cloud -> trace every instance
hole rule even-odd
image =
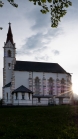
[[[50,13],[44,14],[43,14],[40,12],[41,8],[41,7],[37,5],[33,7],[35,8],[31,9],[33,10],[31,11],[30,12],[25,14],[25,18],[31,22],[31,24],[33,20],[34,22],[34,24],[32,24],[31,28],[34,32],[34,30],[38,30],[39,31],[38,29],[40,29],[40,30],[46,27],[47,28],[50,24],[51,23],[50,18]]]
[[[42,33],[37,33],[36,35],[32,35],[32,36],[28,38],[26,44],[23,46],[27,49],[33,49],[42,47],[44,44],[42,41],[44,37]]]
[[[61,53],[57,50],[52,50],[52,53],[55,55],[59,55]]]
[[[35,50],[34,49],[34,53],[40,53],[45,52],[43,51],[48,49],[47,46],[44,46],[42,47]]]
[[[51,42],[62,33],[63,33],[62,29],[58,28],[59,29],[53,29],[55,30],[48,29],[46,33],[42,32],[39,32],[34,35],[29,36],[31,37],[26,38],[25,43],[26,44],[22,45],[21,49],[17,50],[19,51],[23,51],[24,49],[24,52],[28,50],[37,50],[41,51],[41,49],[43,49],[44,47],[44,49],[48,48],[48,47],[50,43]]]
[[[35,13],[33,10],[34,14],[34,17],[33,17],[35,20],[35,24],[30,28],[33,30],[38,30],[38,29],[42,30],[44,27],[46,29],[48,27],[52,25],[50,25],[51,23],[49,15],[51,13],[47,14],[43,14],[39,12],[41,11],[36,10]]]
[[[55,29],[52,31],[51,29],[47,29],[47,32],[43,33],[45,32],[39,32],[34,34],[36,35],[31,35],[31,36],[25,39],[25,44],[19,49],[17,51],[18,56],[24,56],[25,54],[26,58],[28,57],[32,57],[32,59],[34,59],[36,61],[50,61],[52,60],[54,56],[58,55],[61,53],[56,49],[54,49],[54,46],[51,46],[53,40],[58,37],[61,33],[62,31],[63,33],[62,29],[58,28],[59,29]]]
[[[31,27],[32,35],[30,35],[27,39],[26,37],[25,42],[19,50],[18,48],[17,52],[18,56],[22,55],[26,55],[28,58],[28,56],[30,57],[34,57],[34,59],[39,61],[41,60],[45,61],[49,60],[49,56],[50,58],[51,60],[50,54],[54,56],[54,55],[58,55],[55,53],[59,53],[55,51],[51,52],[54,46],[51,46],[50,48],[50,43],[61,34],[63,34],[64,33],[62,28],[60,27],[53,29],[55,28],[51,28],[50,13],[46,14],[42,14],[40,11],[41,7],[37,6],[38,5],[34,6],[33,3],[31,7],[30,5],[30,10],[27,10],[24,15],[25,18],[29,23]],[[56,50],[58,51],[57,48]]]
[[[47,54],[43,56],[36,56],[35,59],[37,61],[49,61],[49,56]]]
[[[29,37],[26,39],[26,43],[19,49],[17,50],[17,54],[21,55],[19,54],[23,53],[24,55],[24,53],[29,55],[30,54],[34,52],[35,54],[38,50],[39,52],[42,51],[44,49],[46,49],[46,44],[47,43],[43,42],[44,36],[42,33],[38,33],[35,35],[33,35]]]

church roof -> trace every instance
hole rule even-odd
[[[8,87],[12,86],[11,85],[11,82],[10,82],[3,87],[3,88]]]
[[[14,70],[17,71],[31,71],[42,72],[46,72],[59,73],[68,73],[57,63],[49,63],[41,62],[37,62],[23,61],[16,61],[16,63],[14,67]]]
[[[15,93],[22,92],[24,93],[25,92],[30,93],[34,93],[32,91],[25,87],[25,86],[22,85],[16,89],[11,93]]]
[[[13,39],[13,37],[11,27],[11,23],[9,23],[9,27],[7,35],[6,44],[9,40],[12,44],[14,44]]]

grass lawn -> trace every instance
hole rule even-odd
[[[77,127],[78,119],[78,107],[74,106],[75,107],[67,106],[51,106],[49,107],[25,107],[7,108],[0,108],[0,139],[78,139],[78,125]]]

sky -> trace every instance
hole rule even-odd
[[[12,30],[14,43],[16,43],[16,58],[17,60],[30,61],[39,61],[44,62],[59,63],[67,72],[72,73],[72,77],[73,91],[74,93],[78,94],[78,87],[77,89],[78,81],[78,0],[69,0],[72,2],[72,6],[68,8],[67,9],[67,14],[62,18],[61,19],[57,28],[51,28],[50,13],[43,15],[40,11],[41,7],[33,5],[33,2],[29,2],[28,0],[24,0],[18,1],[20,0],[16,0],[14,1],[18,4],[18,8],[16,8],[10,5],[7,1],[3,0],[4,4],[3,8],[0,8],[0,26],[3,27],[3,30],[0,30],[0,97],[2,97],[3,76],[3,52],[4,42],[6,42],[6,40],[8,29],[8,23],[11,22],[11,26]]]

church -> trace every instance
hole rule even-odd
[[[70,104],[71,100],[72,88],[72,79],[71,81],[72,75],[66,71],[57,63],[36,62],[26,61],[17,61],[16,58],[16,48],[15,44],[13,40],[13,36],[11,27],[11,23],[9,23],[9,25],[6,42],[4,44],[4,48],[3,46],[4,51],[3,62],[3,85],[2,89],[3,105],[28,105],[33,106],[44,105],[48,105],[57,104],[55,105],[64,104]]]

